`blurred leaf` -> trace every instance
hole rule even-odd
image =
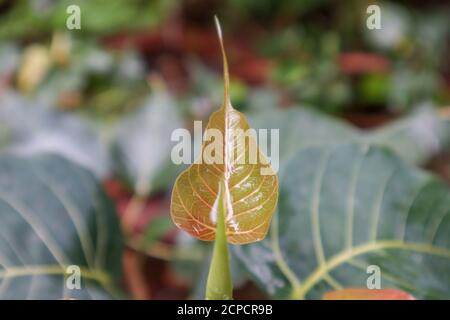
[[[7,75],[11,74],[15,71],[19,64],[20,58],[20,54],[18,46],[12,42],[0,43],[0,78]]]
[[[119,85],[128,86],[135,84],[135,82],[145,79],[146,73],[145,63],[140,57],[137,52],[128,49],[121,53],[120,59],[118,60],[117,71],[115,76]]]
[[[274,297],[309,298],[319,299],[325,292],[346,287],[365,287],[369,276],[365,271],[370,264],[379,266],[383,287],[394,287],[411,293],[417,298],[449,298],[450,264],[450,223],[448,212],[450,205],[450,192],[446,185],[432,176],[408,165],[388,151],[381,148],[349,144],[331,147],[313,147],[301,150],[291,158],[284,168],[280,180],[280,197],[277,216],[273,221],[270,238],[256,244],[236,247],[235,252],[252,276],[268,294]]]
[[[426,101],[432,101],[437,94],[442,81],[437,71],[421,68],[411,68],[403,65],[399,65],[394,68],[391,76],[387,99],[388,106],[393,110],[405,111],[423,103]]]
[[[222,180],[226,180],[226,191],[224,195],[227,199],[233,202],[227,214],[226,232],[228,243],[239,244],[257,241],[263,238],[267,231],[276,205],[278,194],[278,178],[256,143],[254,136],[245,137],[250,127],[244,115],[232,107],[228,95],[228,84],[225,79],[225,100],[221,108],[211,115],[205,131],[205,138],[201,150],[200,161],[196,161],[178,177],[172,190],[171,213],[173,221],[180,229],[201,240],[210,241],[215,239],[217,212],[215,205],[218,200],[219,186]],[[249,157],[255,157],[255,162],[251,162]],[[236,150],[228,154],[225,150]],[[258,192],[252,192],[256,187]],[[210,154],[213,149],[215,155]],[[253,150],[257,154],[250,154]]]
[[[174,258],[170,262],[172,269],[188,282],[191,287],[198,287],[198,295],[193,296],[197,299],[204,299],[206,283],[206,279],[208,274],[210,261],[210,254],[212,247],[212,243],[200,241],[183,232],[179,232],[176,236],[176,243],[174,249]],[[198,281],[202,281],[204,285],[198,285]]]
[[[251,112],[257,113],[261,113],[276,109],[280,104],[280,99],[281,99],[280,95],[277,91],[267,88],[255,88],[249,92],[247,100],[247,109]]]
[[[169,230],[173,228],[173,224],[168,215],[164,215],[162,216],[158,216],[152,219],[147,225],[144,235],[144,242],[145,246],[151,246],[155,242],[161,239]]]
[[[221,104],[221,99],[223,95],[223,84],[219,75],[215,72],[197,60],[190,60],[188,66],[191,86],[190,91],[193,95],[195,100],[200,100],[208,105],[204,108],[206,112],[200,112],[203,110],[193,110],[195,114],[201,117],[209,114],[216,106]],[[245,84],[237,80],[231,80],[230,87],[231,100],[238,105],[244,102],[247,91]],[[191,103],[191,105],[195,103]]]
[[[106,146],[101,140],[92,126],[84,119],[76,115],[62,112],[31,103],[17,95],[12,93],[8,93],[0,96],[0,127],[6,136],[4,144],[0,152],[5,151],[28,155],[45,152],[50,152],[59,154],[93,171],[97,177],[104,177],[109,171],[109,157]]]
[[[297,1],[275,0],[263,0],[256,2],[250,2],[234,0],[226,1],[226,8],[229,12],[230,16],[233,20],[238,20],[240,18],[252,19],[261,22],[267,23],[269,18],[275,14],[280,15],[287,15],[287,17],[297,17],[312,12],[317,9],[323,7],[329,3],[329,0],[311,0]]]
[[[425,63],[434,67],[443,67],[439,64],[445,64],[447,54],[448,57],[449,49],[446,45],[446,41],[450,35],[450,27],[448,23],[448,7],[444,9],[437,7],[432,12],[426,11],[420,13],[417,23],[415,23],[415,29],[414,38],[417,42],[417,46],[424,56]]]
[[[121,257],[122,251],[120,230],[114,207],[90,173],[65,159],[54,155],[43,155],[24,158],[11,155],[0,155],[0,162],[0,257],[0,298],[5,299],[60,299],[64,298],[87,299],[110,299],[121,272]],[[81,290],[70,290],[66,285],[66,278],[72,274],[66,272],[66,268],[72,265],[78,266],[81,271]]]
[[[20,67],[17,76],[17,85],[20,91],[26,94],[29,94],[35,91],[38,86],[41,82],[46,76],[49,70],[51,63],[49,52],[46,46],[38,44],[34,44],[36,45],[31,45],[25,49],[22,55]]]
[[[426,106],[423,106],[414,113],[399,120],[394,121],[380,128],[370,131],[363,137],[363,141],[367,142],[371,144],[386,146],[394,151],[404,159],[411,163],[422,164],[438,153],[449,148],[450,144],[450,120],[440,116],[438,112]]]
[[[65,69],[57,70],[53,70],[48,76],[45,81],[42,82],[37,89],[33,97],[33,101],[44,105],[59,106],[59,100],[63,94],[68,92],[79,93],[80,91],[86,83],[86,75],[84,70],[75,64],[72,64]]]
[[[136,192],[141,195],[145,195],[156,190],[162,185],[156,185],[155,181],[157,177],[162,177],[164,181],[159,183],[165,186],[175,179],[178,167],[174,165],[170,159],[170,155],[172,144],[170,141],[172,133],[175,129],[182,128],[182,124],[177,112],[174,100],[165,92],[161,91],[154,94],[146,100],[143,106],[127,116],[119,125],[117,129],[114,144],[114,159],[117,172],[131,184]]]
[[[353,289],[344,289],[325,293],[322,300],[415,300],[414,297],[409,294],[399,290],[393,289],[374,289],[357,288]]]
[[[331,145],[344,142],[360,142],[388,147],[409,162],[414,163],[422,163],[437,153],[448,147],[450,142],[450,121],[434,110],[424,106],[412,115],[392,122],[384,126],[370,130],[361,130],[345,122],[307,108],[299,108],[293,107],[285,111],[275,110],[269,110],[250,115],[250,122],[255,128],[280,129],[280,160],[284,161],[297,150],[316,145]]]
[[[263,129],[279,129],[280,140],[279,143],[280,160],[283,161],[299,149],[314,145],[331,144],[348,141],[354,139],[358,131],[350,125],[345,122],[310,109],[306,108],[301,108],[293,107],[285,111],[279,110],[265,110],[249,115],[250,122],[253,127]],[[267,150],[270,150],[270,145]]]

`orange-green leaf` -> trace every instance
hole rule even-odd
[[[220,42],[223,56],[224,74],[224,101],[222,107],[211,115],[204,134],[204,140],[199,159],[178,177],[172,192],[171,207],[172,219],[176,225],[198,239],[205,240],[214,240],[216,233],[217,207],[218,195],[220,180],[225,180],[224,197],[228,200],[225,212],[225,228],[227,241],[234,244],[249,243],[263,239],[267,232],[278,198],[278,178],[265,157],[256,144],[256,140],[249,132],[250,127],[244,115],[233,108],[230,102],[228,67],[220,29],[217,23]],[[221,135],[222,139],[217,139],[217,132]]]
[[[413,296],[408,293],[395,289],[377,289],[353,288],[347,288],[349,289],[344,289],[325,293],[323,299],[326,300],[416,300]]]

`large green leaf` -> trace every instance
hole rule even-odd
[[[43,155],[26,158],[9,155],[0,155],[0,299],[58,299],[65,298],[88,299],[104,299],[111,298],[115,282],[120,275],[122,246],[120,229],[114,208],[90,172],[58,156],[52,155]],[[67,266],[77,265],[81,271],[81,289],[70,289],[66,286]]]
[[[267,293],[274,297],[309,298],[321,298],[324,292],[347,287],[365,287],[369,276],[366,272],[367,265],[377,265],[381,268],[382,288],[392,287],[401,289],[419,298],[450,298],[450,192],[445,184],[432,176],[407,164],[385,148],[355,144],[344,144],[336,146],[307,148],[299,151],[287,162],[280,177],[280,193],[278,213],[272,224],[271,235],[263,241],[252,245],[235,247],[235,253],[253,277]]]
[[[97,177],[103,177],[109,173],[109,156],[107,148],[94,128],[88,121],[74,114],[65,113],[40,104],[36,105],[11,91],[0,96],[0,152],[11,152],[22,155],[30,155],[50,152],[64,156],[89,169],[95,173]]]

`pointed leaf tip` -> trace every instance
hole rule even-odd
[[[223,108],[227,109],[232,108],[230,99],[229,90],[229,75],[227,58],[225,50],[222,32],[220,24],[220,22],[217,16],[215,15],[214,17],[218,36],[221,49],[221,51],[223,59],[223,67],[224,89],[224,97]]]
[[[215,22],[216,28],[218,35],[219,38],[221,42],[223,41],[222,38],[223,40],[222,32],[219,19],[218,19],[217,15],[214,15]]]

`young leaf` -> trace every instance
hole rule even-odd
[[[119,175],[123,177],[133,185],[135,193],[144,196],[173,181],[176,176],[173,163],[169,161],[171,146],[165,139],[176,129],[181,127],[182,123],[177,113],[175,102],[165,90],[158,90],[149,97],[148,97],[143,106],[124,119],[118,126],[115,139],[113,146],[113,160]],[[162,180],[157,172],[162,172]]]
[[[349,288],[345,289],[329,292],[325,293],[322,300],[416,300],[413,296],[407,293],[400,290],[394,289],[377,289],[355,288]]]
[[[205,140],[202,146],[200,158],[179,176],[173,189],[171,203],[171,215],[174,222],[177,226],[200,240],[213,240],[216,236],[217,206],[219,191],[219,184],[223,181],[223,196],[228,200],[224,214],[225,220],[225,232],[227,241],[234,244],[241,244],[254,242],[265,238],[278,198],[278,179],[267,160],[257,146],[255,138],[248,134],[250,127],[244,115],[233,108],[230,104],[228,67],[219,24],[216,20],[223,57],[224,73],[224,99],[223,106],[217,111],[212,114],[204,134]]]

